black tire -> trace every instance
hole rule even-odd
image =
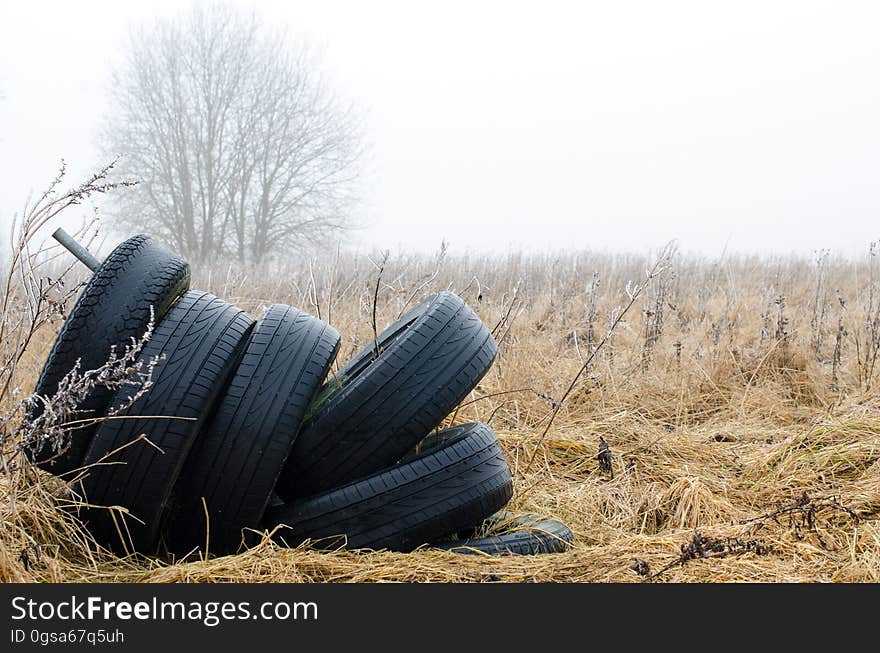
[[[206,525],[202,497],[208,510],[211,552],[232,553],[242,544],[242,529],[259,527],[281,469],[299,432],[306,409],[323,382],[339,348],[340,335],[333,327],[295,308],[283,305],[272,305],[265,311],[252,332],[242,360],[219,402],[214,418],[197,440],[177,484],[167,540],[170,550],[181,553],[206,545]]]
[[[174,302],[189,288],[190,272],[187,262],[162,248],[147,235],[137,235],[125,241],[115,248],[88,282],[63,325],[46,360],[34,391],[37,396],[50,397],[56,393],[59,383],[80,359],[80,372],[95,369],[107,362],[112,347],[121,348],[144,335],[151,317],[151,306],[157,324]],[[73,431],[69,443],[62,451],[58,451],[48,442],[37,443],[29,452],[30,459],[44,469],[57,474],[66,473],[80,466],[98,425],[92,424]],[[79,407],[83,417],[100,417],[106,409],[113,395],[113,390],[97,385]],[[43,413],[43,402],[35,401],[29,410],[28,419],[32,421]]]
[[[119,506],[128,510],[133,518],[120,519],[123,513],[102,508],[89,508],[84,516],[90,530],[98,542],[119,551],[153,552],[172,489],[195,439],[210,414],[218,396],[239,360],[254,322],[246,313],[208,293],[187,292],[158,325],[138,359],[144,361],[161,356],[153,371],[152,384],[138,400],[118,414],[143,418],[107,420],[101,423],[86,454],[84,464],[91,465],[81,483],[85,501],[92,506]],[[111,406],[123,406],[132,391],[124,387],[114,397]],[[150,440],[130,443],[143,433]]]
[[[275,534],[276,540],[288,546],[296,546],[309,539],[321,548],[364,548],[409,551],[439,538],[474,526],[507,504],[512,495],[512,479],[495,434],[485,424],[467,424],[449,429],[456,432],[443,445],[425,452],[408,463],[396,466],[334,490],[268,510],[264,525],[270,529],[283,525]]]
[[[469,307],[453,293],[443,292],[432,295],[383,331],[379,338],[380,355],[375,359],[373,343],[366,347],[330,380],[318,395],[282,473],[276,491],[285,501],[311,495],[362,477],[394,464],[444,419],[476,385],[491,366],[497,347],[491,333]]]
[[[475,537],[447,542],[434,543],[434,547],[457,553],[499,555],[532,555],[564,552],[569,549],[573,540],[573,535],[569,527],[560,521],[533,514],[517,516],[502,511],[486,521],[503,522],[498,526],[506,531],[496,535],[481,537]]]

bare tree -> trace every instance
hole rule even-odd
[[[316,59],[308,48],[270,30],[254,16],[242,14],[226,5],[196,5],[186,17],[156,22],[152,27],[131,32],[124,64],[113,75],[111,112],[104,124],[103,143],[109,153],[121,155],[120,172],[142,182],[116,206],[116,214],[124,224],[149,230],[195,261],[207,261],[220,256],[231,256],[243,263],[260,262],[308,244],[319,243],[348,226],[362,152],[362,130],[353,107],[341,104],[325,85]]]

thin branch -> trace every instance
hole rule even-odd
[[[645,279],[638,286],[626,288],[629,300],[622,310],[617,313],[612,322],[610,328],[584,362],[552,410],[549,418],[542,432],[539,437],[532,454],[525,468],[526,473],[530,470],[540,448],[557,415],[567,399],[577,385],[584,373],[604,346],[613,336],[617,327],[651,282],[666,269],[669,260],[673,252],[673,247],[671,243],[664,248],[651,270],[646,271]]]
[[[381,282],[381,278],[389,257],[389,251],[385,250],[381,261],[377,264],[378,272],[374,292],[372,307],[372,326],[374,337],[374,358],[378,358],[381,352],[379,342],[379,338],[377,326],[377,311],[378,295]]]

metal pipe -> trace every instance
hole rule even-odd
[[[52,235],[56,240],[92,271],[96,272],[101,265],[100,261],[81,245],[69,234],[63,228],[58,228]]]

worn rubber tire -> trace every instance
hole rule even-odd
[[[281,498],[290,500],[318,493],[393,465],[444,419],[476,385],[490,368],[498,348],[490,332],[471,309],[454,293],[442,292],[430,296],[383,331],[379,337],[380,355],[374,359],[374,344],[367,346],[341,369],[321,390],[288,459],[276,489]]]
[[[86,454],[84,463],[91,466],[80,483],[85,500],[89,505],[105,507],[88,509],[84,517],[90,530],[98,542],[119,551],[150,553],[155,547],[171,492],[197,435],[210,415],[220,393],[241,357],[254,320],[241,310],[208,293],[187,292],[156,327],[153,336],[138,358],[145,362],[157,356],[162,357],[154,368],[151,385],[137,401],[118,414],[143,418],[107,420],[101,423]],[[105,506],[122,506],[136,519],[125,519],[125,537],[120,537],[115,524],[121,513],[107,510]],[[131,393],[130,388],[122,388],[114,397],[111,406],[122,406]],[[144,433],[149,441],[131,442]],[[155,419],[157,415],[173,419]]]
[[[434,547],[457,553],[499,555],[532,555],[564,552],[570,548],[573,537],[570,528],[560,521],[533,514],[517,516],[504,512],[489,517],[493,521],[503,522],[505,532],[495,535],[434,543]]]
[[[144,335],[151,317],[151,306],[157,323],[170,307],[189,287],[190,271],[187,262],[162,248],[147,235],[139,235],[128,239],[115,248],[85,286],[58,335],[46,360],[34,391],[36,395],[51,397],[57,391],[59,383],[80,360],[80,372],[96,369],[107,362],[112,346],[120,349]],[[68,446],[61,452],[54,450],[50,443],[42,442],[29,452],[30,459],[46,470],[58,474],[68,472],[80,466],[98,425],[87,425],[72,432]],[[83,417],[101,417],[113,395],[113,390],[97,385],[79,407]],[[42,414],[44,404],[36,400],[29,409],[28,419],[32,420]]]
[[[512,495],[512,479],[495,434],[485,424],[466,424],[449,430],[455,431],[445,443],[420,455],[406,464],[396,466],[323,494],[295,501],[279,508],[270,508],[264,522],[268,529],[283,525],[275,534],[276,540],[288,546],[296,546],[308,539],[321,548],[336,547],[382,549],[409,551],[446,535],[472,527],[507,504]]]
[[[213,419],[197,440],[177,484],[167,540],[168,549],[182,554],[205,545],[206,535],[210,535],[210,551],[219,554],[234,552],[243,543],[243,529],[258,529],[281,469],[299,432],[306,409],[323,382],[339,348],[340,335],[333,327],[295,308],[283,305],[268,306],[252,332],[242,360],[220,399]],[[208,512],[210,532],[206,534],[203,498]]]

